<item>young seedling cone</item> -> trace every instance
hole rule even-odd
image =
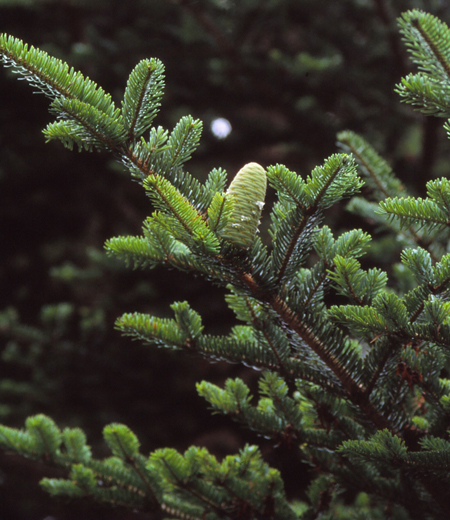
[[[243,248],[249,248],[253,242],[258,226],[265,198],[267,183],[267,178],[266,173],[263,167],[257,163],[253,162],[245,165],[236,175],[231,183],[226,195],[232,197],[233,203],[233,209],[231,217],[224,229],[222,233],[222,237],[233,245]]]

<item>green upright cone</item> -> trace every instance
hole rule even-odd
[[[231,196],[233,201],[233,209],[231,217],[221,234],[224,239],[236,246],[243,248],[249,248],[253,242],[259,223],[259,221],[264,204],[267,184],[267,176],[263,167],[257,163],[253,162],[245,165],[236,175],[231,183],[227,192],[227,196]]]

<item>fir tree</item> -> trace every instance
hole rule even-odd
[[[209,359],[243,363],[264,370],[259,382],[259,398],[256,402],[242,379],[228,380],[223,389],[203,381],[196,388],[214,410],[281,444],[300,449],[303,459],[318,471],[303,502],[290,504],[286,499],[280,474],[265,463],[255,445],[219,462],[203,448],[191,447],[183,455],[168,447],[143,456],[136,435],[125,424],[106,425],[103,435],[112,455],[102,461],[93,457],[81,428],[60,429],[52,419],[41,414],[27,419],[25,430],[0,426],[0,447],[67,469],[67,479],[43,479],[42,486],[52,494],[75,498],[89,497],[100,502],[155,512],[170,518],[226,518],[235,519],[346,518],[349,514],[378,519],[387,509],[393,518],[446,519],[449,502],[450,444],[448,440],[450,389],[448,376],[450,266],[448,250],[450,211],[450,187],[446,178],[427,182],[427,198],[413,198],[401,185],[387,164],[364,139],[349,131],[340,133],[337,140],[344,153],[333,154],[305,178],[278,164],[265,169],[255,163],[244,165],[226,191],[227,175],[223,169],[214,169],[202,184],[184,168],[199,143],[202,123],[186,115],[171,132],[153,124],[161,101],[164,82],[163,64],[157,59],[142,60],[130,74],[120,109],[107,92],[61,61],[8,35],[0,36],[1,59],[51,100],[50,110],[57,118],[43,130],[47,140],[58,140],[69,149],[108,151],[123,164],[152,200],[154,211],[144,222],[141,236],[111,238],[105,245],[107,252],[140,269],[163,265],[202,276],[228,289],[227,303],[242,323],[225,336],[204,334],[201,316],[184,301],[172,304],[173,319],[134,313],[117,318],[116,327],[124,334],[159,347],[199,354]],[[400,29],[420,72],[405,77],[396,88],[403,100],[427,114],[450,118],[448,103],[450,29],[435,17],[414,9],[399,19]],[[327,209],[349,197],[349,210],[372,220],[402,244],[401,262],[393,267],[391,279],[380,268],[363,269],[360,259],[371,245],[371,235],[357,228],[335,236],[322,222]],[[271,244],[264,244],[256,233],[262,209],[267,182],[279,197],[269,215]],[[340,496],[345,490],[358,495],[348,506]],[[328,296],[337,294],[347,303],[328,305]],[[366,183],[367,198],[355,197]]]

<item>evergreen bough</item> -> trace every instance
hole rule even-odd
[[[358,518],[447,519],[450,502],[450,386],[448,357],[450,350],[450,183],[446,178],[427,182],[427,199],[410,197],[388,165],[364,139],[348,130],[337,135],[343,153],[334,154],[305,178],[278,164],[266,170],[253,162],[243,168],[226,192],[227,172],[215,168],[203,185],[184,169],[199,142],[202,124],[189,116],[183,117],[171,132],[152,125],[160,104],[164,83],[163,65],[158,59],[142,60],[130,74],[121,108],[116,108],[109,94],[63,62],[12,37],[0,35],[0,52],[3,62],[51,99],[50,111],[57,117],[44,131],[47,140],[59,139],[67,148],[109,151],[128,168],[152,200],[155,210],[145,221],[141,237],[115,237],[106,242],[106,251],[137,267],[151,268],[161,264],[200,275],[228,289],[227,303],[242,323],[225,336],[205,335],[200,315],[185,302],[173,303],[173,320],[135,313],[117,318],[116,327],[125,334],[152,345],[197,353],[213,360],[240,362],[263,370],[259,383],[259,399],[256,403],[242,379],[228,380],[223,389],[203,381],[196,387],[213,409],[275,441],[300,450],[303,460],[317,470],[304,501],[288,504],[279,472],[267,466],[256,446],[247,446],[237,455],[218,461],[203,448],[191,447],[183,455],[172,449],[160,449],[147,456],[140,453],[138,439],[126,425],[110,424],[103,431],[112,456],[103,460],[94,459],[82,429],[60,428],[46,415],[29,417],[23,430],[0,426],[0,448],[67,469],[67,479],[44,479],[41,484],[50,494],[91,498],[104,503],[158,512],[167,518],[212,519],[269,519]],[[405,77],[396,88],[402,99],[424,113],[449,119],[444,128],[450,133],[450,29],[433,16],[414,9],[403,14],[398,23],[419,72]],[[363,269],[359,259],[371,246],[370,234],[355,228],[336,237],[322,222],[325,209],[350,197],[348,208],[395,236],[403,248],[399,264],[393,265],[391,280],[380,268]],[[264,244],[256,233],[267,181],[279,197],[271,212],[270,245]],[[328,306],[325,295],[338,293],[347,303]],[[365,183],[365,198],[355,197]],[[357,498],[341,498],[347,489]]]

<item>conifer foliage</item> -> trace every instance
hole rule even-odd
[[[151,199],[155,211],[144,221],[142,236],[110,238],[106,243],[106,251],[139,268],[152,268],[160,264],[197,274],[228,289],[227,302],[240,322],[227,336],[204,334],[201,316],[184,301],[172,304],[173,319],[134,313],[117,318],[116,327],[126,335],[160,347],[196,353],[210,359],[244,363],[262,370],[257,401],[241,379],[228,380],[223,389],[204,381],[196,387],[212,409],[291,449],[297,449],[316,472],[304,501],[288,504],[279,472],[265,463],[257,447],[251,445],[219,462],[203,448],[191,447],[183,455],[168,447],[143,456],[135,434],[126,425],[110,424],[103,431],[111,456],[101,461],[93,457],[82,430],[75,428],[60,429],[48,416],[29,417],[23,430],[0,426],[0,447],[67,469],[67,479],[43,479],[42,486],[50,493],[74,498],[89,497],[103,503],[159,513],[167,518],[212,519],[280,519],[347,518],[350,512],[365,518],[380,518],[386,509],[393,518],[447,519],[450,498],[450,386],[448,357],[450,346],[450,255],[448,251],[450,214],[450,184],[446,178],[428,182],[426,200],[409,196],[388,165],[363,138],[349,131],[339,133],[338,142],[344,153],[333,154],[305,178],[279,164],[264,168],[253,162],[243,167],[226,191],[227,172],[214,168],[203,185],[184,169],[199,142],[202,124],[189,116],[183,117],[171,132],[153,124],[160,105],[164,84],[163,64],[157,59],[141,60],[129,77],[121,107],[117,109],[108,93],[64,63],[12,37],[0,35],[0,52],[3,62],[51,99],[50,110],[57,118],[44,131],[47,140],[58,139],[69,149],[109,151],[126,166]],[[450,29],[433,16],[416,10],[404,13],[398,24],[420,72],[405,77],[396,88],[403,100],[425,113],[450,118]],[[376,222],[402,244],[401,262],[394,267],[392,280],[378,267],[365,270],[359,260],[371,246],[371,235],[357,228],[336,236],[322,223],[325,210],[350,197],[349,210]],[[270,213],[270,244],[264,244],[257,234],[267,182],[279,197]],[[328,306],[325,296],[338,294],[346,303]],[[365,198],[356,196],[365,184]]]

